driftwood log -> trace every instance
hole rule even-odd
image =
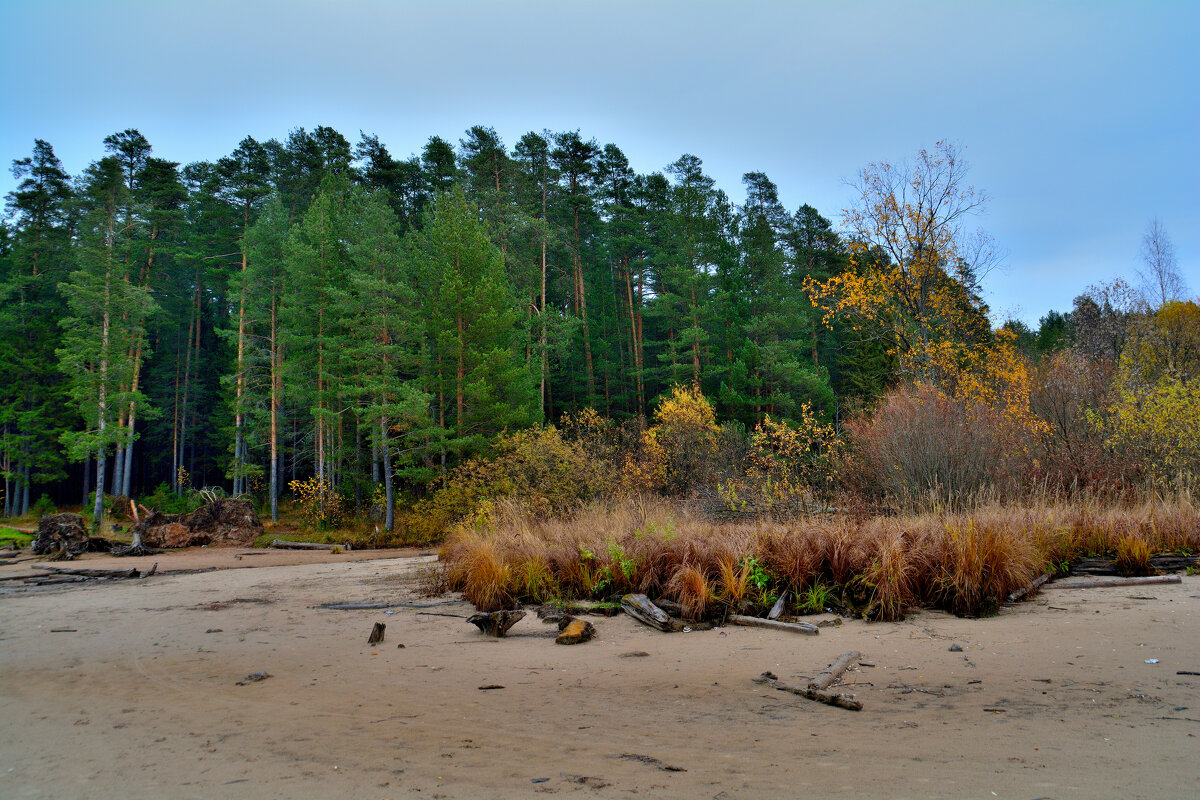
[[[840,656],[835,662],[820,673],[809,683],[809,688],[817,690],[824,690],[839,680],[849,667],[852,662],[860,657],[860,651],[850,651]]]
[[[374,645],[384,641],[386,627],[385,623],[375,622],[367,642],[370,645]]]
[[[1177,584],[1183,582],[1180,575],[1167,575],[1165,576],[1154,576],[1106,579],[1067,583],[1051,583],[1045,588],[1060,589],[1082,589],[1129,586],[1153,584]]]
[[[811,688],[811,686],[799,686],[781,681],[777,676],[770,672],[765,672],[754,678],[754,682],[762,684],[778,690],[796,694],[805,698],[853,711],[860,711],[863,707],[862,703],[849,696]]]
[[[1116,576],[1121,573],[1114,559],[1106,557],[1083,557],[1070,562],[1070,574],[1077,575]],[[1173,553],[1158,553],[1149,558],[1149,567],[1161,573],[1181,572],[1200,563],[1200,557]]]
[[[526,612],[522,610],[503,610],[499,611],[475,614],[467,618],[467,622],[474,624],[485,634],[496,637],[503,637],[509,629],[525,616]]]
[[[375,610],[393,608],[429,608],[453,605],[461,605],[463,601],[437,601],[426,603],[382,601],[371,601],[367,602],[339,602],[320,604],[314,607],[325,610]]]
[[[664,632],[671,632],[673,628],[670,618],[664,611],[653,603],[643,594],[628,594],[621,598],[621,607],[623,611],[638,621]]]
[[[682,618],[683,614],[683,609],[682,605],[674,601],[669,600],[665,598],[660,598],[653,601],[655,605],[668,614],[668,615]]]
[[[122,570],[108,569],[71,569],[61,568],[45,565],[30,565],[31,568],[74,577],[111,579],[118,579],[137,578],[142,576],[141,572],[134,568]]]
[[[803,622],[790,623],[755,617],[734,614],[729,616],[729,620],[735,624],[746,626],[760,627],[808,635],[819,635],[819,626]]]
[[[275,539],[271,543],[271,548],[282,549],[309,550],[330,550],[335,547],[341,548],[344,551],[349,552],[352,548],[349,543],[333,544],[298,542],[293,542]]]
[[[1014,602],[1020,599],[1029,593],[1039,588],[1050,580],[1051,575],[1047,573],[1042,575],[1035,579],[1027,586],[1010,593],[1007,598],[1008,602]]]

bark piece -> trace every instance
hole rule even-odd
[[[847,695],[837,694],[821,690],[813,689],[808,686],[798,686],[781,681],[772,672],[764,672],[752,680],[757,683],[763,684],[775,689],[799,695],[812,700],[854,711],[862,710],[862,703]]]
[[[374,624],[367,643],[370,645],[374,645],[384,641],[386,625],[384,623],[376,622]]]
[[[621,598],[621,607],[623,611],[644,624],[665,632],[669,632],[673,629],[669,616],[660,608],[653,603],[643,594],[628,594]]]
[[[562,620],[559,625],[560,632],[556,638],[556,644],[571,645],[589,641],[595,636],[596,630],[593,624],[587,621],[568,617]]]
[[[785,589],[769,611],[766,619],[773,620],[777,620],[781,615],[784,608],[787,596],[787,592]]]
[[[792,623],[734,614],[729,616],[729,620],[735,624],[749,626],[768,628],[806,635],[819,635],[819,627],[810,623],[800,622]]]
[[[522,610],[503,610],[495,612],[477,613],[467,618],[467,622],[474,624],[486,635],[497,637],[503,637],[509,629],[525,616],[526,612]]]
[[[1046,588],[1061,589],[1080,589],[1114,587],[1151,584],[1177,584],[1182,582],[1182,578],[1178,575],[1169,575],[1165,576],[1154,576],[1107,579],[1068,583],[1052,583]]]

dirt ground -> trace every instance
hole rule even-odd
[[[741,626],[663,635],[625,617],[592,617],[599,638],[575,647],[554,644],[554,629],[528,614],[503,641],[485,638],[463,619],[473,610],[455,597],[418,598],[416,573],[434,557],[416,551],[329,553],[263,552],[229,548],[156,555],[160,570],[221,566],[219,571],[36,589],[0,586],[0,798],[522,798],[551,794],[604,798],[944,797],[949,798],[1167,798],[1200,796],[1200,676],[1178,675],[1179,670],[1200,671],[1200,578],[1185,577],[1182,584],[1069,591],[1054,588],[981,621],[924,611],[895,624],[848,622],[811,638]],[[848,649],[861,651],[863,664],[847,674],[845,687],[866,705],[861,713],[830,707],[752,683],[764,669],[796,682],[814,674]],[[320,603],[349,600],[408,602],[423,605],[351,612],[313,608]],[[388,625],[382,645],[365,644],[376,621]],[[132,561],[96,556],[88,566],[130,566]],[[0,576],[29,572],[27,564],[5,564]],[[238,685],[257,671],[271,677]]]

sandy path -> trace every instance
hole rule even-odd
[[[1196,796],[1200,771],[1200,677],[1175,675],[1179,669],[1200,671],[1200,578],[1179,585],[1052,592],[983,621],[922,612],[899,624],[847,623],[813,638],[739,627],[683,634],[658,634],[625,617],[593,618],[601,638],[575,648],[554,645],[551,628],[530,615],[505,640],[487,640],[462,620],[472,609],[461,603],[380,611],[328,611],[311,607],[330,600],[419,600],[414,574],[428,556],[359,561],[304,553],[289,564],[0,595],[0,798],[527,797],[549,793],[602,797],[759,798],[821,796],[1063,798]],[[757,686],[749,679],[766,669],[798,681],[852,648],[873,664],[847,674],[866,709],[857,714]],[[374,649],[364,643],[373,621],[387,622],[387,639]],[[273,677],[242,687],[235,682],[262,669]],[[651,756],[659,765],[623,755]]]

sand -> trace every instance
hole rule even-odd
[[[1200,677],[1175,674],[1200,668],[1200,577],[1175,585],[1045,592],[992,618],[972,620],[923,611],[895,624],[848,621],[813,638],[739,626],[664,635],[624,617],[592,617],[599,638],[576,647],[555,645],[553,628],[530,614],[503,640],[486,639],[464,620],[473,609],[453,596],[430,600],[417,595],[417,572],[434,558],[415,551],[246,555],[244,548],[176,552],[134,562],[166,569],[221,566],[220,571],[26,591],[0,582],[0,790],[2,798],[521,798],[555,794],[597,798],[992,797],[1011,798],[1196,797],[1200,775]],[[851,669],[842,688],[866,704],[861,713],[828,707],[751,682],[764,669],[799,683],[848,650],[860,650],[867,665]],[[315,604],[345,600],[386,600],[438,605],[366,611],[321,610]],[[368,647],[367,636],[377,620],[388,625],[384,643]],[[88,566],[127,566],[131,561],[98,556]],[[0,575],[28,572],[28,566],[7,564]],[[271,677],[238,685],[256,671]]]

